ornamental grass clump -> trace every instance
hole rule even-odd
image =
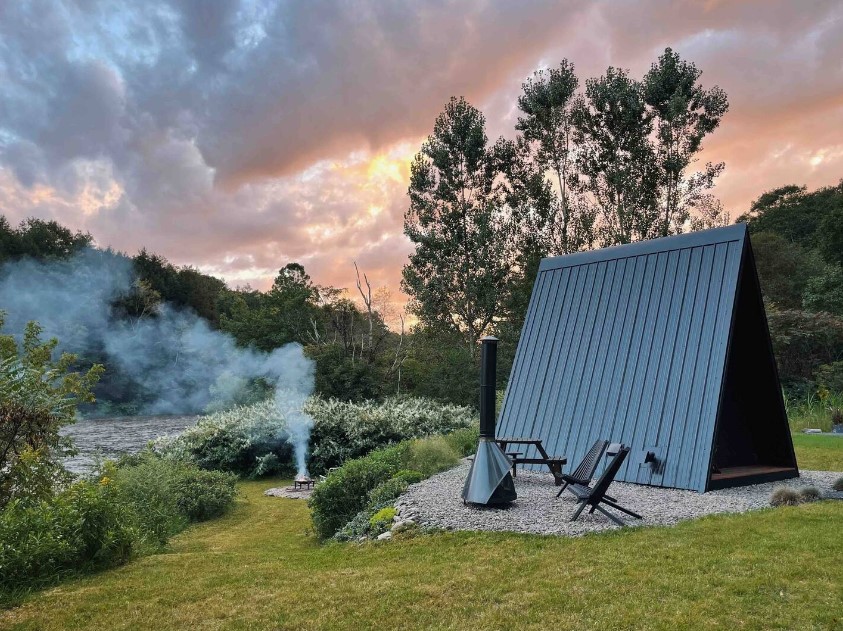
[[[838,491],[843,491],[843,477],[839,477],[832,485],[833,490]]]
[[[788,487],[778,487],[772,493],[770,499],[770,505],[774,507],[785,506],[794,506],[800,503],[800,495],[794,490]]]
[[[411,444],[407,457],[407,463],[408,467],[419,471],[426,477],[453,467],[459,462],[460,455],[449,443],[446,438],[437,436],[421,441],[416,441]]]
[[[409,485],[405,480],[397,475],[379,484],[369,492],[369,508],[373,509],[377,507],[381,507],[391,503],[405,491]]]
[[[800,489],[799,494],[800,501],[804,503],[812,502],[820,500],[822,496],[821,492],[816,487],[812,486],[808,486]]]

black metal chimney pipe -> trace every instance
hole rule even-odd
[[[512,462],[504,453],[495,441],[496,411],[496,363],[498,338],[488,336],[481,339],[482,344],[480,386],[480,434],[476,452],[462,491],[463,502],[484,505],[504,504],[515,500],[517,496],[511,472]]]
[[[480,437],[494,439],[496,432],[496,367],[498,338],[491,336],[481,338],[482,348],[481,357],[480,392]]]

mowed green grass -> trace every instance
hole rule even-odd
[[[843,436],[823,436],[800,434],[793,433],[793,439],[799,467],[806,470],[839,471],[843,472]]]
[[[274,481],[243,482],[241,502],[229,516],[188,530],[174,540],[170,552],[144,558],[117,569],[64,584],[31,597],[22,606],[0,613],[0,628],[19,629],[491,629],[707,629],[843,629],[843,502],[824,502],[739,515],[715,516],[666,528],[627,529],[575,539],[492,533],[444,533],[363,545],[316,544],[305,502],[262,497],[262,491]],[[801,464],[830,462],[843,471],[843,441],[835,443],[799,436],[796,444]]]

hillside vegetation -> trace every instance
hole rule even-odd
[[[742,628],[747,629],[834,629],[843,624],[843,554],[839,542],[843,503],[824,502],[739,515],[709,517],[670,528],[629,529],[575,539],[492,533],[446,533],[394,540],[387,544],[318,544],[310,528],[309,512],[305,502],[262,497],[263,488],[282,481],[242,482],[243,500],[233,513],[217,521],[193,527],[176,538],[169,552],[142,559],[120,569],[70,582],[37,596],[19,608],[0,613],[0,627],[19,630],[120,629],[426,629],[544,629],[551,628],[608,629]]]

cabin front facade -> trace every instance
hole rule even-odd
[[[747,228],[741,224],[732,226],[542,260],[534,287],[498,425],[500,435],[541,437],[547,451],[577,463],[596,439],[627,444],[633,450],[616,479],[627,482],[700,491],[799,476]]]

